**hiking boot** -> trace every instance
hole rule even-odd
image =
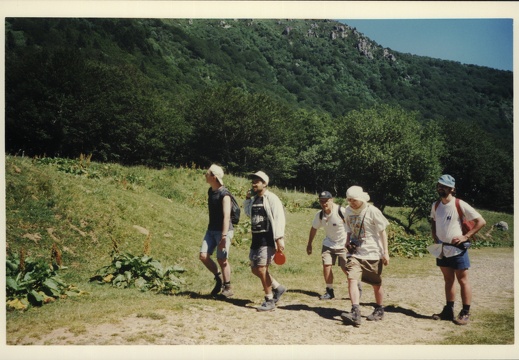
[[[454,321],[455,324],[460,325],[467,325],[469,321],[469,319],[470,313],[467,312],[462,310]]]
[[[212,291],[211,290],[211,295],[214,297],[218,295],[221,292],[222,288],[222,279],[219,277],[221,276],[216,275],[215,278],[216,283]]]
[[[233,296],[234,295],[233,293],[230,285],[225,285],[223,290],[221,294],[222,295],[227,298],[229,298]]]
[[[330,288],[326,288],[326,293],[324,295],[320,296],[320,300],[330,300],[334,298],[334,289]]]
[[[269,311],[274,310],[276,306],[275,304],[275,300],[273,299],[271,299],[265,298],[265,300],[260,307],[257,307],[257,311]]]
[[[343,313],[342,312],[341,317],[345,323],[349,323],[352,324],[357,327],[361,325],[361,319],[360,308],[357,306],[354,307],[352,307],[351,313]]]
[[[441,313],[432,315],[432,319],[437,320],[446,320],[450,321],[454,320],[454,315],[453,308],[449,306],[445,305]]]
[[[280,285],[275,289],[273,289],[273,297],[274,303],[277,303],[281,297],[286,291],[286,287],[282,286],[284,285]]]
[[[380,306],[375,308],[372,314],[367,317],[367,320],[370,321],[378,321],[383,319],[384,315],[384,307],[382,306]]]

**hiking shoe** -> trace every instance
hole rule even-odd
[[[441,313],[432,315],[432,319],[437,320],[446,320],[450,321],[454,320],[454,315],[453,308],[449,306],[445,305]]]
[[[211,295],[214,297],[218,295],[221,292],[222,288],[222,279],[217,275],[216,274],[215,279],[216,283],[212,291],[211,290]]]
[[[281,297],[286,291],[286,287],[282,286],[284,285],[280,285],[275,289],[273,289],[273,296],[274,303],[277,303]]]
[[[467,325],[469,321],[469,319],[470,313],[466,312],[465,312],[462,310],[454,321],[455,324],[460,325]]]
[[[361,325],[361,318],[360,309],[357,305],[357,307],[352,307],[351,313],[342,313],[341,316],[343,322],[351,324],[357,327]]]
[[[326,288],[326,293],[324,295],[320,296],[320,300],[330,300],[334,298],[334,289],[330,288]]]
[[[367,317],[367,320],[372,321],[378,321],[383,319],[384,315],[384,307],[382,306],[378,306],[380,307],[375,308],[372,314]]]
[[[276,306],[275,304],[275,300],[273,299],[269,299],[265,298],[265,300],[260,307],[257,307],[257,311],[269,311],[274,310]]]
[[[226,285],[223,290],[221,294],[222,295],[227,298],[229,298],[233,296],[234,295],[233,293],[230,285]]]

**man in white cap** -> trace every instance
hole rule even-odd
[[[382,281],[381,277],[383,266],[389,264],[388,243],[386,229],[389,223],[380,210],[369,203],[370,197],[360,186],[352,186],[347,190],[346,197],[349,205],[346,209],[346,219],[345,226],[347,233],[347,239],[346,246],[351,255],[348,259],[346,266],[348,274],[348,285],[352,308],[351,313],[342,313],[341,318],[346,322],[358,327],[361,323],[359,282],[363,281],[373,286],[376,304],[373,314],[368,316],[366,320],[373,321],[382,320],[384,315]]]
[[[217,296],[221,291],[223,296],[232,298],[233,294],[231,287],[231,267],[228,260],[230,246],[233,235],[233,226],[231,220],[231,200],[229,191],[223,185],[223,178],[224,174],[223,170],[219,165],[212,164],[205,174],[206,181],[210,186],[208,194],[209,224],[201,246],[199,258],[211,273],[213,273],[216,283],[211,293],[212,296]],[[215,249],[217,250],[217,260],[222,272],[218,272],[218,267],[211,257]]]
[[[265,300],[260,307],[257,308],[258,311],[269,311],[274,309],[280,298],[287,289],[273,278],[269,270],[269,266],[277,249],[283,252],[284,248],[285,215],[283,206],[278,196],[268,190],[269,178],[262,170],[250,175],[252,183],[252,188],[247,194],[243,206],[245,214],[251,218],[252,239],[249,256],[252,273],[260,278],[265,294]]]
[[[482,216],[471,206],[465,202],[455,198],[455,180],[450,174],[444,174],[438,180],[436,188],[441,199],[434,203],[431,210],[431,225],[432,235],[435,242],[443,245],[440,257],[436,259],[437,266],[441,269],[445,283],[446,304],[440,314],[433,314],[432,318],[436,320],[446,320],[453,321],[459,325],[466,325],[469,321],[472,292],[468,274],[470,263],[468,252],[469,239],[481,229],[486,223]],[[458,316],[454,319],[454,305],[456,294],[455,279],[460,283],[462,303],[463,307]],[[469,221],[473,220],[475,225],[470,231],[463,235],[460,216],[456,205],[459,205],[462,215]]]
[[[326,236],[323,241],[321,252],[324,279],[326,284],[326,291],[324,295],[320,296],[320,300],[330,300],[334,298],[334,279],[332,266],[336,264],[337,260],[343,272],[347,275],[345,267],[347,259],[346,244],[346,231],[344,226],[345,218],[345,208],[335,203],[332,194],[328,191],[322,191],[319,195],[319,202],[322,209],[315,214],[309,234],[307,246],[307,254],[312,255],[312,243],[317,233],[318,229],[324,228]]]

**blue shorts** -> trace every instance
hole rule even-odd
[[[226,238],[226,245],[224,250],[217,249],[217,247],[222,237],[222,231],[217,231],[207,230],[201,246],[200,253],[207,253],[211,256],[216,248],[217,250],[217,259],[227,259],[228,257],[231,242],[233,235],[233,231],[228,231]]]
[[[460,254],[452,257],[444,257],[440,259],[437,258],[436,261],[437,266],[443,267],[447,267],[452,268],[458,270],[464,270],[470,268],[470,262],[467,249]]]

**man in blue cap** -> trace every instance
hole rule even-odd
[[[431,215],[432,221],[432,235],[435,243],[442,244],[442,250],[436,261],[442,272],[445,283],[446,304],[441,313],[432,315],[432,319],[453,321],[459,325],[466,325],[469,321],[472,292],[468,274],[470,263],[467,249],[470,244],[470,238],[480,230],[486,223],[482,216],[471,206],[465,202],[455,198],[455,180],[451,175],[445,174],[440,177],[436,186],[440,199],[432,205]],[[458,316],[454,319],[454,305],[456,294],[455,279],[460,284],[463,307]],[[458,204],[464,218],[475,223],[473,228],[463,235],[462,222],[457,208]]]

